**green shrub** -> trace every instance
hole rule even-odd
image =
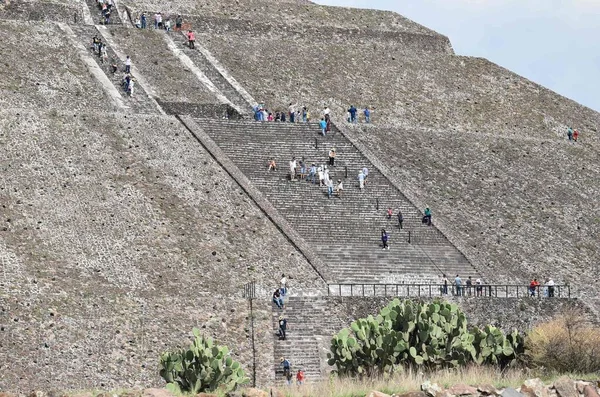
[[[529,332],[525,342],[527,364],[563,373],[592,373],[600,370],[600,330],[585,321],[584,315],[577,311],[570,311],[549,322],[543,323],[537,326]]]
[[[201,336],[198,328],[193,328],[194,339],[189,348],[176,352],[164,352],[160,358],[160,375],[167,383],[167,389],[178,394],[183,392],[196,394],[202,392],[209,392],[218,389],[225,391],[234,390],[238,385],[245,384],[249,381],[239,363],[231,358],[229,350],[226,346],[218,346],[212,339]]]
[[[349,328],[345,328],[332,338],[328,361],[329,365],[335,365],[337,373],[344,376],[371,376],[394,372],[395,366],[420,366],[428,368],[457,367],[471,363],[480,364],[492,364],[504,367],[514,362],[523,349],[522,336],[516,331],[506,336],[501,330],[489,325],[482,329],[477,328],[469,329],[465,315],[456,304],[439,301],[428,303],[408,300],[402,301],[396,299],[379,311],[377,318],[372,316],[354,321]]]

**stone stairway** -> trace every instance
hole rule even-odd
[[[105,74],[113,84],[122,97],[125,104],[135,113],[156,113],[156,108],[151,100],[140,84],[134,85],[134,95],[130,97],[121,85],[122,80],[125,68],[124,64],[113,50],[108,44],[99,30],[94,26],[78,25],[80,26],[73,26],[73,30],[84,45],[90,52],[92,57]],[[91,46],[93,35],[97,35],[107,47],[108,61],[102,62],[101,58],[92,50]],[[111,69],[111,65],[113,61],[117,64],[118,68],[117,72],[113,74]],[[137,76],[133,75],[134,79]]]
[[[94,24],[104,24],[101,10],[98,5],[98,0],[85,0],[85,2],[88,7],[90,11],[91,16],[93,20]],[[122,24],[121,17],[118,11],[116,6],[113,5],[109,25],[115,25]]]
[[[194,63],[208,78],[237,108],[246,113],[249,118],[252,110],[247,101],[242,96],[206,58],[198,49],[190,49],[187,44],[188,42],[186,36],[182,33],[171,31],[171,36],[175,42]]]
[[[331,275],[330,284],[341,283],[439,283],[442,272],[452,277],[459,273],[465,280],[467,276],[479,277],[478,273],[463,255],[436,229],[421,223],[422,214],[338,131],[321,138],[317,124],[267,123],[197,119],[198,123],[242,171],[262,192],[323,259],[328,266]],[[328,151],[333,147],[337,150],[336,166],[331,171],[331,178],[344,180],[343,198],[328,199],[326,189],[305,181],[288,181],[288,162],[294,155],[297,159],[304,158],[306,163],[326,164]],[[388,221],[384,212],[390,206],[395,213],[400,208],[404,215],[404,230],[399,230],[395,217]],[[360,191],[356,177],[363,166],[370,168],[368,184],[364,191]],[[390,233],[389,250],[382,250],[380,246],[380,232],[383,227]],[[279,165],[279,171],[267,172],[267,161],[273,157]],[[407,241],[411,232],[411,244]]]
[[[280,385],[285,384],[282,367],[280,364],[282,356],[291,361],[291,369],[295,383],[295,373],[301,368],[305,373],[307,382],[313,382],[322,379],[326,374],[327,365],[326,360],[326,355],[323,351],[324,345],[328,345],[332,335],[347,325],[338,319],[329,315],[326,309],[326,297],[287,297],[283,311],[273,304],[272,315],[273,319],[274,349],[274,371],[276,375],[276,383]],[[288,321],[286,340],[279,340],[276,335],[278,328],[278,316],[284,316]]]

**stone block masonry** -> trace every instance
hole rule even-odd
[[[296,249],[175,118],[149,115],[46,113],[19,110],[1,112],[0,138],[6,150],[0,164],[4,176],[0,184],[0,216],[1,294],[0,341],[0,362],[11,363],[10,373],[0,379],[1,390],[112,388],[161,383],[155,367],[161,350],[187,343],[187,334],[194,325],[205,328],[235,349],[239,345],[244,364],[248,364],[246,345],[246,302],[241,300],[241,285],[254,278],[260,291],[269,291],[277,287],[281,273],[287,273],[295,290],[311,290],[321,279]],[[266,382],[268,371],[260,375],[260,382]],[[271,328],[258,323],[259,332]],[[263,316],[270,325],[270,311]],[[273,357],[268,345],[266,356]]]

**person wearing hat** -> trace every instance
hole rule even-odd
[[[285,340],[286,338],[287,319],[282,316],[279,316],[278,325],[279,323],[279,330],[278,334],[279,336],[279,340]]]
[[[290,370],[291,364],[289,360],[284,357],[281,357],[280,361],[280,365],[283,366],[283,371],[284,377],[288,378],[288,374],[289,376],[291,374]]]
[[[335,166],[334,162],[335,163],[336,152],[335,148],[332,148],[329,152],[329,166],[335,167],[333,166]]]

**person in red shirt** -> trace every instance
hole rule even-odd
[[[574,142],[578,142],[577,141],[579,134],[578,130],[576,128],[573,133],[573,138]]]
[[[195,42],[195,35],[193,31],[191,30],[189,30],[187,34],[188,40],[188,42],[189,48],[193,49],[195,48],[194,44]]]
[[[297,385],[301,385],[304,383],[305,377],[304,373],[302,370],[298,370],[296,376],[296,381]]]
[[[530,284],[529,286],[530,296],[534,297],[539,288],[540,284],[537,280],[538,279],[533,279]]]

